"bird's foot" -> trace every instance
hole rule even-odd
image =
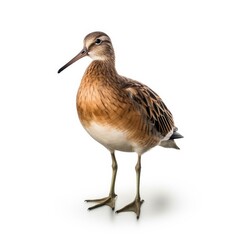
[[[115,200],[117,199],[115,199],[117,195],[115,194],[111,194],[113,195],[110,195],[107,197],[99,199],[87,200],[84,201],[87,202],[93,202],[97,203],[97,204],[93,206],[88,208],[88,210],[92,210],[99,207],[106,205],[113,209],[114,211],[115,207]]]
[[[115,213],[126,212],[132,211],[136,213],[137,217],[138,220],[140,215],[140,210],[141,206],[144,201],[144,200],[139,199],[141,198],[136,198],[134,201],[124,207],[119,210],[115,211],[117,212]]]

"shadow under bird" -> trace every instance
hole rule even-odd
[[[115,66],[115,55],[111,40],[108,35],[102,32],[92,32],[85,37],[83,49],[70,61],[57,71],[59,73],[76,61],[88,55],[93,60],[87,68],[83,76],[77,93],[76,102],[77,110],[80,121],[87,132],[97,141],[104,146],[110,151],[112,162],[112,176],[109,196],[100,199],[86,200],[88,202],[94,202],[97,204],[89,208],[89,210],[97,208],[106,205],[110,206],[114,211],[115,207],[115,183],[118,167],[115,155],[115,151],[131,152],[136,152],[138,156],[136,167],[136,195],[134,201],[117,211],[117,213],[131,211],[136,213],[138,219],[143,201],[140,196],[140,186],[141,158],[142,154],[156,146],[179,149],[174,140],[183,136],[178,133],[174,123],[173,116],[159,96],[147,86],[137,81],[122,76],[117,73]]]

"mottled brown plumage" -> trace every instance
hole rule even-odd
[[[113,174],[109,197],[102,199],[95,199],[94,201],[99,203],[90,209],[105,205],[115,208],[115,199],[116,195],[114,189],[117,170],[117,164],[114,153],[115,150],[130,152],[136,152],[138,155],[138,162],[136,166],[137,178],[137,192],[135,200],[133,202],[117,212],[126,211],[134,211],[139,218],[140,212],[140,207],[142,202],[139,191],[141,163],[141,154],[158,145],[165,147],[169,147],[178,148],[173,139],[183,137],[175,131],[178,129],[175,127],[172,115],[160,97],[155,92],[145,85],[136,81],[122,76],[118,74],[115,68],[115,57],[114,52],[110,38],[104,32],[94,32],[87,35],[84,40],[84,48],[80,53],[59,70],[60,72],[77,60],[85,56],[90,56],[93,60],[87,69],[83,77],[77,94],[76,103],[79,118],[83,126],[93,138],[106,147],[111,153],[113,165]]]

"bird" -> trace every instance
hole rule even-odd
[[[57,71],[59,73],[81,58],[88,56],[92,59],[83,76],[76,97],[76,106],[79,119],[83,127],[92,138],[104,146],[111,153],[112,167],[112,175],[109,195],[105,198],[84,200],[96,204],[88,208],[90,210],[106,205],[115,210],[115,204],[116,198],[115,187],[118,165],[115,155],[115,151],[130,152],[135,152],[137,155],[137,162],[135,167],[136,175],[136,195],[133,201],[122,208],[116,211],[116,213],[127,212],[135,212],[137,219],[139,218],[143,201],[140,194],[141,158],[144,153],[156,146],[179,149],[174,139],[183,138],[175,125],[172,114],[159,96],[150,88],[146,85],[138,81],[119,75],[115,66],[115,54],[111,39],[106,33],[99,31],[88,33],[84,39],[83,48],[77,55]]]

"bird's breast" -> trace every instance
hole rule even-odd
[[[127,107],[123,98],[116,90],[109,85],[103,83],[99,81],[86,81],[89,79],[83,79],[79,88],[76,101],[78,114],[80,121],[85,129],[89,134],[93,138],[104,146],[111,151],[116,150],[128,152],[133,152],[133,147],[131,141],[128,136],[128,131],[124,127],[125,122],[127,118],[126,113],[129,107]]]
[[[84,127],[89,125],[91,121],[97,122],[101,124],[113,124],[114,120],[116,116],[121,115],[121,110],[122,108],[117,100],[119,97],[111,87],[104,86],[104,84],[98,81],[94,81],[86,83],[87,82],[82,81],[78,91],[76,102],[78,114],[80,120]]]

